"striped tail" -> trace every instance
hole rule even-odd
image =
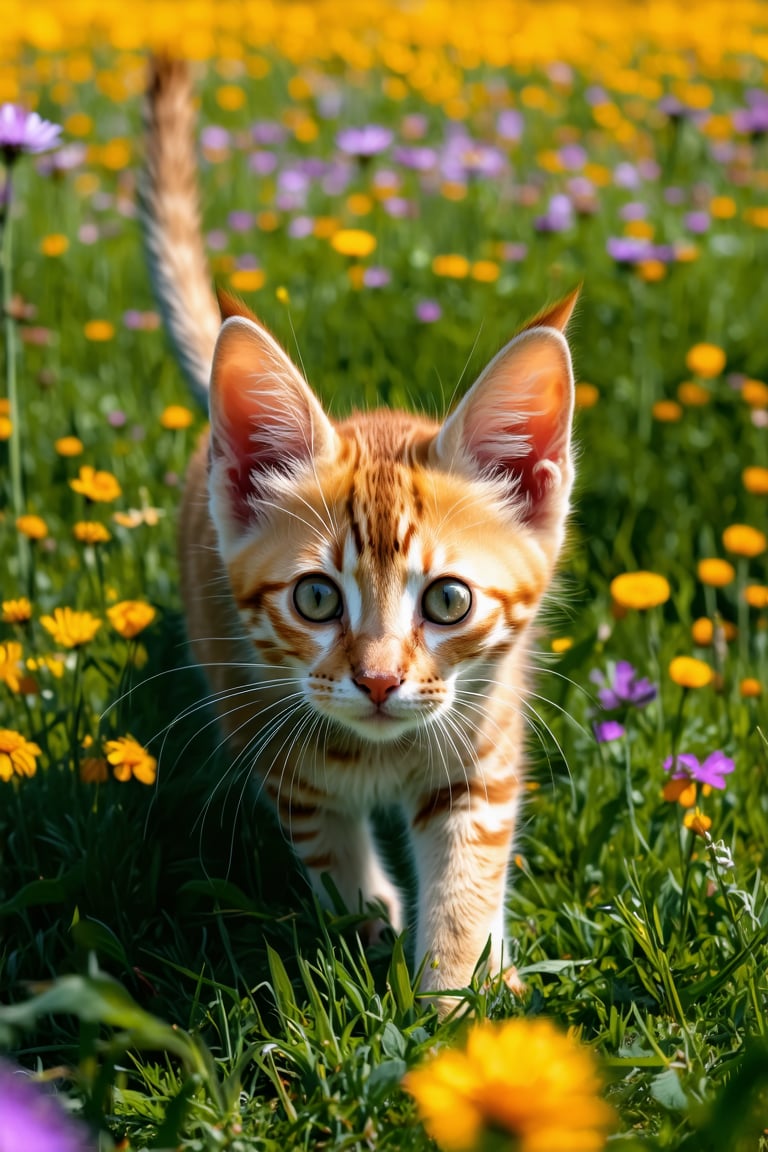
[[[221,315],[213,290],[203,243],[195,145],[196,113],[188,64],[165,56],[152,56],[145,108],[145,157],[139,183],[139,203],[144,241],[154,291],[170,340],[196,400],[207,409],[210,370],[215,342],[221,325]]]

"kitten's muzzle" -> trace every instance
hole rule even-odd
[[[374,671],[369,672],[360,671],[353,678],[353,682],[364,694],[368,696],[372,703],[378,706],[382,705],[387,699],[403,682],[403,678],[397,673]]]

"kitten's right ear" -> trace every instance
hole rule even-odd
[[[213,356],[210,395],[212,494],[217,504],[217,524],[223,529],[222,518],[232,523],[233,535],[260,517],[259,498],[277,480],[294,475],[316,458],[333,452],[337,436],[321,405],[295,365],[265,328],[244,316],[234,316],[224,321]]]

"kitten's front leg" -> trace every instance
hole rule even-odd
[[[498,973],[504,960],[506,878],[519,794],[519,782],[514,776],[484,785],[476,781],[445,786],[420,796],[414,805],[411,820],[419,883],[419,908],[416,953],[416,964],[427,958],[422,987],[428,991],[466,987],[490,935],[491,941],[490,972]]]

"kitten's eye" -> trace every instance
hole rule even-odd
[[[469,587],[457,579],[448,577],[437,580],[426,589],[422,599],[422,611],[425,618],[434,623],[446,625],[460,622],[467,614],[471,606],[472,599]]]
[[[299,580],[294,589],[294,604],[301,616],[312,622],[326,622],[341,615],[342,600],[340,591],[332,581],[322,576],[308,576]]]

